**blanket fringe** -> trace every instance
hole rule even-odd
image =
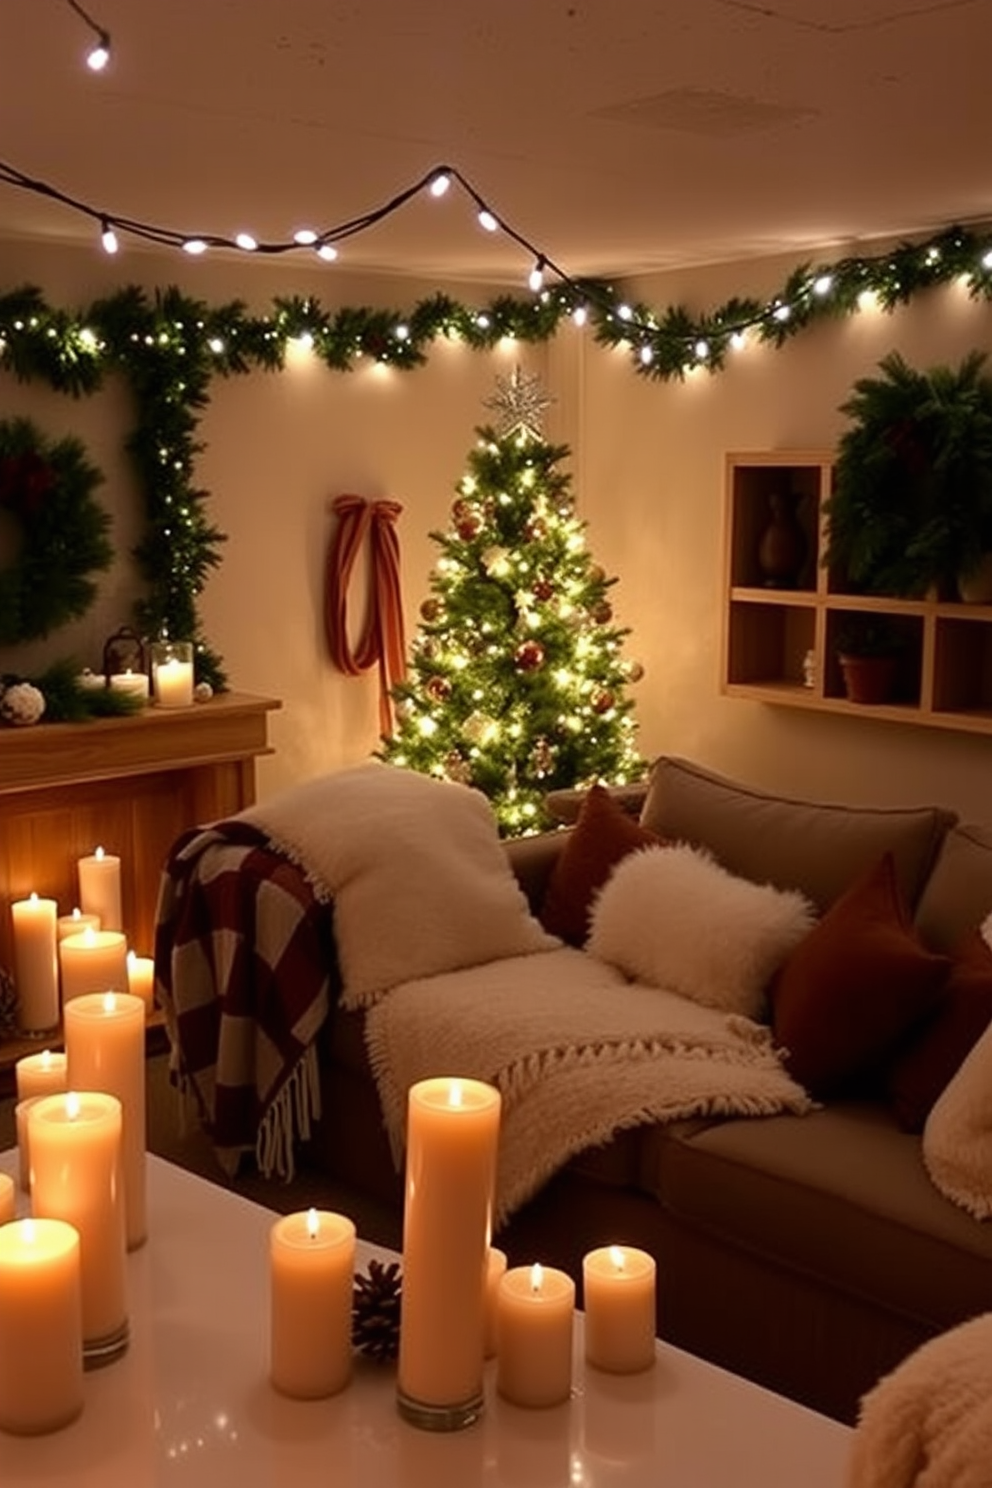
[[[313,1122],[320,1118],[321,1110],[319,1071],[315,1044],[311,1043],[268,1108],[258,1130],[255,1153],[258,1169],[266,1179],[277,1176],[289,1183],[295,1175],[295,1143],[310,1139]]]

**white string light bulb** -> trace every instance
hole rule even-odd
[[[430,194],[436,198],[439,198],[446,194],[450,186],[450,178],[446,173],[442,172],[434,176],[430,184]]]
[[[258,246],[257,238],[246,232],[239,232],[236,236],[235,241],[238,247],[245,251],[251,252],[256,250]]]
[[[317,249],[317,256],[322,260],[328,262],[334,262],[338,257],[338,250],[333,244],[327,243],[323,243]]]
[[[115,232],[108,222],[104,221],[102,225],[101,236],[102,247],[106,253],[112,255],[118,252],[119,244],[117,236]]]
[[[182,245],[183,251],[192,256],[199,256],[205,253],[207,249],[207,244],[203,239],[197,238],[191,238],[184,241]]]
[[[487,209],[484,208],[478,212],[478,222],[483,229],[488,232],[497,232],[499,224],[495,216]]]
[[[301,246],[311,246],[317,242],[318,236],[317,232],[312,229],[306,228],[302,228],[294,232],[293,236],[294,242]]]

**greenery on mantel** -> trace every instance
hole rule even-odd
[[[75,313],[51,307],[38,289],[28,286],[0,295],[0,363],[22,380],[36,380],[74,396],[92,394],[112,372],[126,377],[135,398],[136,422],[128,440],[145,501],[146,530],[136,553],[147,588],[136,618],[141,631],[194,640],[197,678],[224,687],[223,665],[204,637],[196,603],[211,569],[219,564],[224,536],[207,518],[207,493],[195,485],[198,425],[215,377],[282,368],[289,343],[304,341],[331,370],[347,371],[366,358],[408,371],[425,363],[431,343],[440,338],[460,339],[474,349],[489,350],[508,337],[527,343],[545,342],[570,318],[588,323],[598,344],[625,351],[636,374],[660,381],[679,379],[696,370],[720,371],[736,347],[749,340],[778,347],[820,320],[854,314],[870,298],[888,312],[936,286],[962,280],[975,301],[992,300],[992,236],[954,225],[921,242],[906,242],[875,256],[849,256],[832,263],[802,264],[768,300],[734,296],[712,311],[695,315],[679,304],[658,310],[626,299],[621,289],[599,281],[571,281],[524,298],[501,296],[472,308],[440,293],[420,301],[408,312],[359,306],[328,311],[314,298],[277,298],[264,316],[249,315],[241,301],[212,307],[169,288],[151,294],[132,286]]]

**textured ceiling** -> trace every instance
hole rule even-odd
[[[617,275],[929,231],[944,224],[992,220],[992,178],[986,131],[992,16],[990,0],[780,0],[772,5],[726,0],[310,0],[87,0],[87,8],[114,36],[114,66],[100,77],[79,65],[87,29],[63,0],[4,0],[0,8],[0,159],[94,207],[179,230],[286,240],[302,222],[322,228],[376,208],[442,161],[457,167],[501,218],[572,274]],[[423,196],[342,248],[341,264],[405,274],[521,281],[531,260],[511,239],[479,230],[470,201],[456,190],[438,202]],[[66,207],[0,184],[0,234],[95,239],[95,226]]]

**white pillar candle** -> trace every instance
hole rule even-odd
[[[299,1399],[317,1399],[337,1393],[350,1381],[352,1363],[352,1309],[356,1232],[354,1223],[343,1215],[312,1209],[307,1213],[294,1213],[277,1220],[270,1231],[270,1294],[271,1300],[270,1375],[273,1386],[283,1394]]]
[[[152,661],[153,689],[156,702],[161,707],[185,707],[193,704],[194,682],[194,672],[192,644],[188,642],[154,642],[152,646]]]
[[[30,1193],[31,1186],[30,1169],[29,1126],[28,1118],[30,1110],[44,1096],[37,1095],[18,1100],[15,1106],[15,1125],[18,1154],[18,1178],[20,1189],[26,1193]]]
[[[633,1373],[652,1367],[655,1359],[655,1317],[656,1265],[653,1257],[643,1250],[627,1246],[612,1245],[590,1251],[583,1259],[583,1293],[585,1356],[587,1362],[600,1369],[614,1373]]]
[[[495,1247],[491,1247],[488,1253],[487,1264],[485,1311],[484,1355],[487,1360],[495,1357],[497,1349],[496,1329],[497,1304],[499,1284],[507,1268],[507,1256],[503,1251]]]
[[[87,929],[76,935],[68,936],[59,943],[58,949],[61,977],[63,1006],[75,997],[97,991],[114,990],[127,993],[128,988],[126,936],[120,931]]]
[[[127,1328],[125,1221],[121,1179],[122,1110],[118,1098],[101,1092],[70,1092],[36,1099],[29,1112],[32,1211],[35,1216],[62,1219],[79,1230],[80,1240],[83,1346],[87,1356],[110,1358],[126,1346]]]
[[[37,1053],[24,1056],[15,1062],[15,1082],[17,1099],[23,1100],[33,1096],[59,1093],[67,1089],[67,1061],[65,1052],[46,1049]]]
[[[109,677],[109,685],[112,690],[125,693],[143,700],[147,700],[149,693],[149,680],[146,674],[128,669],[120,673],[111,673]]]
[[[17,1001],[17,1026],[22,1032],[31,1033],[44,1032],[57,1026],[59,1020],[57,943],[56,934],[57,905],[55,900],[40,897],[33,892],[28,899],[13,902],[11,906],[14,947],[14,976]]]
[[[501,1100],[496,1088],[475,1080],[436,1078],[415,1083],[409,1091],[403,1245],[403,1300],[398,1367],[398,1403],[402,1414],[416,1424],[450,1427],[469,1424],[482,1409],[486,1269],[494,1190]]]
[[[37,1434],[59,1429],[75,1419],[83,1408],[83,1363],[81,1321],[81,1250],[79,1233],[69,1224],[56,1219],[28,1218],[0,1227],[0,1428],[10,1433]]]
[[[129,993],[140,998],[144,1006],[146,1018],[154,1007],[154,958],[138,956],[133,950],[128,950],[126,958],[126,964]]]
[[[121,884],[121,861],[119,856],[105,852],[103,846],[97,846],[92,854],[80,858],[77,863],[80,902],[83,912],[98,915],[102,930],[119,931],[122,927]]]
[[[80,933],[86,929],[100,930],[100,916],[94,913],[84,914],[79,907],[75,907],[70,914],[61,916],[57,919],[57,938],[60,943],[67,935]]]
[[[75,1090],[98,1090],[117,1097],[122,1106],[122,1153],[127,1249],[135,1250],[147,1239],[146,1161],[146,1092],[145,1007],[140,997],[114,992],[84,994],[69,1001],[64,1007],[64,1026],[69,1087]]]
[[[0,1173],[0,1226],[6,1224],[16,1217],[16,1191],[14,1181],[7,1173]]]
[[[575,1286],[571,1278],[560,1270],[537,1265],[510,1269],[501,1280],[497,1300],[497,1390],[503,1397],[520,1406],[549,1407],[568,1400],[571,1389]]]

